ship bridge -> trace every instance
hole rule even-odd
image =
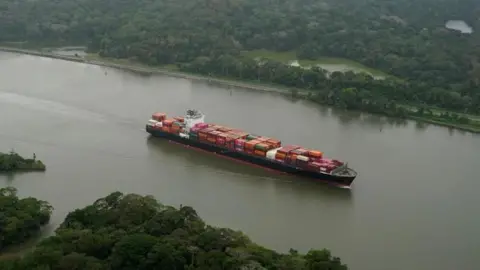
[[[198,110],[193,109],[188,109],[184,118],[185,126],[185,128],[189,130],[191,128],[196,124],[200,123],[204,123],[205,117],[205,115],[201,112]]]

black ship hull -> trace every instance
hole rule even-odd
[[[254,156],[247,153],[235,151],[212,144],[192,139],[180,137],[180,136],[159,130],[153,129],[147,125],[146,127],[146,131],[155,137],[162,138],[187,146],[196,148],[219,155],[256,165],[264,167],[285,173],[308,178],[313,180],[320,181],[333,185],[341,187],[350,187],[356,176],[343,176],[326,174],[319,172],[309,171],[265,158],[258,156]]]

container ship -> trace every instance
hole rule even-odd
[[[158,112],[153,114],[146,124],[146,131],[152,136],[162,138],[191,147],[193,147],[219,155],[282,172],[321,181],[344,188],[349,188],[357,175],[353,169],[349,168],[347,163],[338,160],[325,158],[321,151],[309,149],[296,145],[283,145],[278,139],[255,135],[244,131],[223,126],[212,123],[204,123],[205,115],[197,110],[187,110],[186,116],[167,118],[167,114]]]

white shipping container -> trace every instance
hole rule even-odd
[[[282,148],[281,147],[279,148],[273,149],[269,151],[267,151],[266,156],[269,159],[275,160],[275,156],[278,150]]]
[[[309,157],[308,157],[302,155],[298,155],[297,158],[297,160],[299,160],[307,162],[309,161]]]
[[[151,126],[155,126],[158,122],[159,123],[158,121],[152,119],[148,120],[148,121],[147,125]]]

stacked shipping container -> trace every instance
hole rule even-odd
[[[308,150],[296,145],[292,145],[282,146],[279,140],[247,133],[241,130],[231,128],[213,124],[199,123],[190,128],[188,135],[191,140],[198,140],[207,143],[213,144],[233,150],[261,157],[266,157],[270,159],[288,164],[292,166],[313,170],[319,170],[329,172],[339,166],[344,164],[337,160],[324,159],[322,152],[314,150]],[[161,122],[162,126],[158,128],[165,132],[176,134],[183,133],[185,129],[184,117],[175,117],[171,119],[166,119],[166,114],[160,113],[156,113],[152,115],[152,119]]]

